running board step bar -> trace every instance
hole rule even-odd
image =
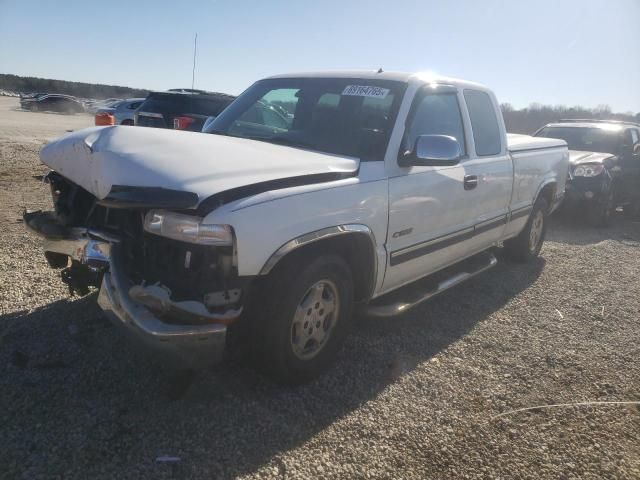
[[[497,260],[493,253],[484,252],[468,259],[392,292],[374,300],[365,308],[365,315],[382,318],[392,317],[405,312],[427,300],[491,268],[497,264]]]

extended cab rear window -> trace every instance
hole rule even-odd
[[[501,136],[495,107],[489,95],[485,92],[477,90],[464,90],[464,97],[469,112],[474,140],[476,155],[483,156],[496,155],[500,153],[502,148]]]
[[[358,78],[278,78],[259,81],[250,87],[228,108],[207,127],[207,133],[221,134],[353,157],[366,161],[383,160],[389,139],[406,86],[404,82]]]

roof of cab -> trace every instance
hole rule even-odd
[[[275,75],[267,78],[354,78],[368,80],[387,80],[407,83],[411,81],[439,84],[446,84],[464,88],[472,88],[484,90],[489,90],[486,86],[476,83],[450,77],[439,75],[429,72],[417,72],[413,73],[405,72],[366,70],[346,70],[344,71],[324,71],[302,72]]]

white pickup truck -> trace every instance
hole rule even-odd
[[[44,237],[44,251],[51,266],[62,269],[62,277],[71,290],[86,294],[91,286],[99,287],[98,304],[115,320],[147,343],[192,365],[218,360],[225,349],[227,329],[238,329],[240,341],[248,343],[258,365],[281,382],[296,383],[311,379],[329,366],[348,330],[356,307],[373,316],[394,316],[497,263],[491,249],[504,244],[505,255],[521,262],[537,256],[544,240],[547,216],[563,197],[569,156],[565,141],[506,134],[498,104],[491,90],[474,83],[419,74],[376,72],[289,74],[258,81],[241,95],[202,133],[127,127],[97,127],[71,133],[43,147],[40,159],[53,170],[48,176],[56,210],[25,213],[25,223]]]

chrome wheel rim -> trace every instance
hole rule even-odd
[[[531,252],[535,252],[541,239],[543,230],[544,221],[544,217],[543,212],[538,210],[532,220],[530,232],[529,246]]]
[[[312,285],[303,296],[296,309],[291,327],[290,338],[292,350],[295,356],[302,360],[308,360],[316,356],[326,344],[338,320],[339,304],[338,290],[335,284],[328,280],[321,280]]]

